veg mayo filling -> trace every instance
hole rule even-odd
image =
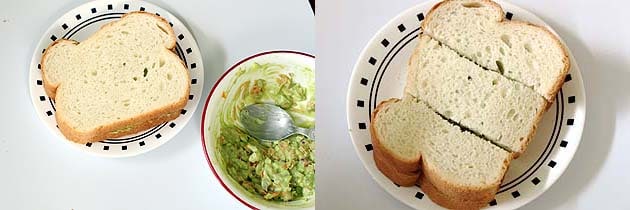
[[[310,128],[314,126],[315,107],[314,98],[314,72],[309,68],[297,65],[284,65],[272,63],[255,63],[247,67],[238,69],[229,86],[222,94],[223,100],[220,104],[216,123],[219,127],[214,134],[217,140],[216,149],[219,156],[221,168],[237,183],[247,191],[255,195],[259,195],[266,200],[277,201],[300,201],[309,202],[314,200],[314,166],[315,162],[314,153],[314,141],[300,135],[295,135],[281,141],[269,142],[262,142],[246,133],[239,121],[239,114],[241,109],[249,104],[264,103],[274,104],[286,110],[291,116],[297,126]]]

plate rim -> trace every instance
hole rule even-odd
[[[415,4],[399,12],[379,28],[365,44],[363,48],[356,58],[348,84],[346,98],[346,114],[348,134],[349,135],[356,154],[358,156],[363,167],[368,173],[373,181],[377,183],[381,189],[398,201],[403,203],[412,208],[418,208],[422,207],[400,198],[397,194],[386,187],[376,176],[377,171],[370,170],[368,166],[369,163],[364,159],[361,148],[357,144],[357,140],[352,136],[355,129],[352,119],[356,119],[356,117],[352,117],[350,113],[354,113],[353,108],[353,100],[356,99],[351,97],[356,90],[353,80],[354,81],[360,77],[358,73],[363,59],[369,57],[367,53],[373,45],[377,45],[379,37],[390,30],[389,26],[395,25],[395,21],[403,19],[410,14],[422,7],[433,8],[435,4],[443,1],[441,0],[431,0],[424,2]],[[581,111],[580,116],[583,120],[576,124],[579,128],[578,135],[574,138],[578,140],[577,145],[567,157],[569,163],[563,165],[559,168],[561,172],[556,178],[551,180],[551,183],[542,190],[539,190],[527,198],[523,200],[522,204],[517,207],[521,207],[533,201],[551,188],[555,183],[564,173],[572,161],[578,149],[582,139],[584,127],[586,120],[586,95],[584,83],[581,70],[569,47],[559,34],[545,21],[535,14],[524,8],[503,0],[492,0],[502,6],[502,11],[506,12],[505,7],[511,7],[516,8],[542,22],[544,27],[553,33],[563,45],[567,52],[571,65],[571,69],[578,74],[574,79],[580,82],[575,95],[579,95],[581,99],[575,108],[576,112]],[[495,208],[503,208],[498,205],[496,206],[489,206]],[[573,117],[577,118],[578,114]],[[435,203],[431,200],[430,202]]]
[[[237,67],[248,61],[261,56],[272,54],[286,54],[284,53],[301,55],[315,59],[315,56],[308,53],[294,50],[288,50],[283,49],[279,50],[272,50],[259,52],[249,56],[237,62],[227,69],[219,78],[214,84],[207,96],[204,107],[202,112],[201,123],[201,136],[201,141],[204,154],[206,161],[210,168],[214,176],[219,182],[222,187],[233,197],[237,199],[240,203],[251,209],[260,209],[249,203],[237,195],[232,190],[223,180],[217,172],[212,162],[207,148],[205,134],[206,126],[205,122],[209,103],[216,89],[226,76],[230,74]]]

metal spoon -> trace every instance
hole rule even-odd
[[[254,137],[266,141],[276,141],[284,139],[295,134],[302,134],[310,139],[314,139],[314,129],[303,128],[295,126],[291,116],[283,109],[275,105],[269,104],[252,104],[244,107],[240,112],[240,122],[248,133]]]

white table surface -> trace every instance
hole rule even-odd
[[[522,209],[630,209],[630,200],[627,196],[630,188],[630,82],[630,28],[628,24],[630,2],[618,0],[604,3],[600,1],[577,0],[535,1],[518,0],[513,3],[538,15],[557,31],[572,51],[582,71],[585,84],[587,103],[587,112],[585,128],[580,146],[573,160],[561,178],[543,195],[527,205]],[[377,185],[363,167],[351,143],[346,121],[345,104],[347,87],[353,66],[361,51],[371,37],[389,20],[401,12],[423,0],[319,0],[317,7],[316,29],[317,43],[317,133],[318,137],[317,152],[317,207],[323,209],[409,209],[404,204],[396,200]]]
[[[38,118],[31,103],[27,84],[30,59],[41,36],[53,22],[67,11],[85,2],[81,0],[19,0],[15,1],[2,1],[0,8],[0,38],[4,43],[0,49],[0,117],[0,183],[0,209],[44,209],[59,210],[128,209],[241,209],[245,208],[222,188],[210,170],[203,153],[200,137],[200,125],[202,108],[209,90],[222,72],[237,61],[260,51],[279,49],[289,49],[307,52],[313,54],[315,49],[314,18],[307,0],[273,0],[269,1],[247,0],[212,0],[184,1],[150,0],[179,17],[195,35],[204,57],[205,73],[204,97],[191,120],[176,137],[160,147],[145,154],[129,158],[115,159],[100,158],[73,148],[51,133]]]

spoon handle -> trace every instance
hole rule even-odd
[[[297,133],[305,136],[312,140],[315,140],[315,129],[313,128],[309,129],[298,127],[296,125],[295,129],[295,133]]]

